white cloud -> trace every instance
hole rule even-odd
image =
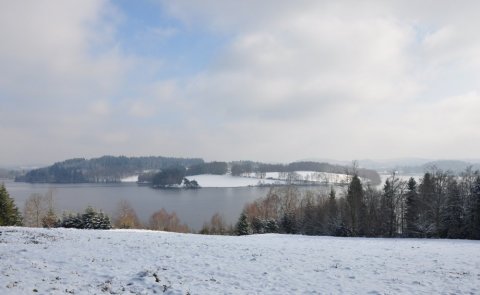
[[[109,115],[111,112],[111,108],[108,102],[103,100],[99,100],[92,103],[90,107],[91,112],[95,115],[99,115],[104,116]]]
[[[186,26],[146,26],[143,37],[160,39],[162,46],[173,46],[168,41],[187,33],[198,38],[205,34],[206,43],[218,37],[224,42],[196,73],[185,64],[176,64],[162,55],[145,57],[127,54],[116,31],[119,23],[129,18],[129,11],[118,11],[113,1],[80,1],[4,2],[0,8],[0,98],[1,136],[23,148],[0,149],[0,162],[23,159],[31,154],[25,146],[42,146],[42,151],[34,157],[59,160],[65,157],[108,154],[162,154],[206,157],[210,159],[247,159],[285,161],[311,157],[329,157],[342,159],[414,156],[433,157],[475,157],[480,144],[475,138],[480,98],[480,39],[477,35],[479,2],[426,1],[421,3],[410,1],[224,1],[162,1],[165,16],[181,20]],[[202,60],[202,53],[192,46],[192,56]]]

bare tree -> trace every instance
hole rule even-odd
[[[163,208],[162,209],[152,214],[149,220],[149,228],[153,230],[169,231],[174,232],[183,232],[185,233],[190,231],[187,225],[181,223],[180,219],[178,217],[175,212],[169,213]]]
[[[118,204],[116,213],[114,217],[114,226],[117,228],[141,228],[142,226],[135,211],[129,202],[125,200],[121,200]]]
[[[45,208],[43,202],[43,196],[38,193],[33,193],[25,202],[23,215],[24,219],[23,221],[25,226],[30,227],[42,227],[41,221],[45,213]]]
[[[37,193],[32,194],[25,202],[24,209],[24,225],[31,227],[52,227],[57,220],[55,212],[53,193],[53,190],[50,190],[44,195]]]

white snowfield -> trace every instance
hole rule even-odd
[[[231,174],[219,175],[205,174],[189,176],[185,176],[189,181],[196,180],[201,187],[242,187],[266,185],[279,184],[286,184],[287,180],[300,183],[305,182],[315,184],[339,184],[348,182],[350,179],[350,175],[324,172],[304,171],[297,171],[292,173],[280,172],[269,172],[262,175],[261,173],[246,173],[241,176],[232,176]],[[134,175],[128,177],[122,178],[121,182],[138,182],[138,175]]]
[[[188,176],[186,177],[189,181],[196,180],[199,185],[204,188],[209,187],[242,187],[255,186],[275,184],[284,184],[284,181],[279,181],[268,179],[262,179],[243,177],[239,176],[225,175],[219,175],[204,174],[200,175]]]
[[[120,230],[103,231],[64,229],[38,229],[7,227],[0,227],[0,294],[102,294],[320,294],[480,294],[480,242],[460,240],[385,239],[315,237],[271,234],[237,237],[196,235],[146,231]]]

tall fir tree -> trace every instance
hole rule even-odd
[[[417,184],[414,178],[412,176],[407,183],[406,202],[406,213],[405,215],[406,231],[405,235],[408,237],[413,237],[417,236],[418,232],[417,226],[419,206],[417,188]]]
[[[440,230],[441,237],[451,238],[455,239],[464,237],[464,215],[462,203],[461,193],[456,180],[453,179],[449,181],[447,199],[446,205],[442,213],[442,221],[441,225]]]
[[[20,213],[13,200],[6,189],[4,184],[0,184],[0,226],[18,226],[22,225],[22,219]]]
[[[419,186],[418,203],[417,209],[418,213],[417,227],[418,231],[422,236],[427,237],[432,236],[435,232],[435,226],[432,205],[434,198],[435,190],[435,186],[433,177],[431,173],[425,173],[423,177]]]
[[[472,239],[480,239],[480,176],[476,178],[473,186],[468,207],[468,237]]]
[[[331,187],[331,190],[329,194],[327,205],[327,219],[326,217],[327,224],[327,228],[326,233],[330,235],[334,235],[336,232],[340,222],[339,223],[338,213],[338,209],[336,197],[336,193],[333,187]]]
[[[382,220],[383,225],[382,227],[384,236],[393,237],[396,232],[396,226],[397,226],[396,222],[395,201],[395,193],[393,180],[387,179],[385,183],[381,201]]]
[[[347,199],[349,219],[349,224],[351,231],[354,235],[359,235],[361,236],[365,234],[365,227],[366,209],[364,201],[364,194],[362,184],[359,177],[356,175],[354,175],[348,187],[347,195]]]
[[[317,221],[315,211],[315,207],[311,198],[307,199],[305,207],[303,209],[304,212],[303,217],[303,233],[307,235],[313,235],[318,234],[319,230],[318,232]]]

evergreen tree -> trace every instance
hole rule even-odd
[[[417,184],[414,178],[412,176],[407,183],[406,204],[406,212],[405,216],[406,230],[406,237],[415,237],[418,231],[417,227],[419,206],[417,188]]]
[[[279,227],[276,220],[272,219],[268,219],[266,223],[265,230],[266,233],[278,233],[279,229]]]
[[[339,225],[338,214],[338,210],[336,197],[336,193],[333,187],[331,187],[331,189],[327,203],[327,228],[326,232],[330,235],[334,235],[336,232]]]
[[[432,209],[432,205],[434,200],[435,188],[434,180],[432,174],[428,173],[425,173],[424,177],[423,177],[419,186],[418,204],[417,208],[418,212],[418,217],[417,226],[418,232],[425,236],[432,236],[435,232],[435,226],[433,214]]]
[[[18,226],[22,225],[22,219],[20,213],[13,200],[10,196],[3,183],[0,186],[0,226]]]
[[[381,205],[382,216],[383,224],[383,235],[390,237],[393,237],[396,231],[396,219],[394,202],[395,194],[393,187],[393,183],[388,179],[387,179],[384,186],[384,191],[382,196]]]
[[[468,214],[469,215],[468,222],[468,232],[469,238],[474,239],[480,239],[480,177],[477,177],[474,183],[471,194],[468,209],[469,207]]]
[[[242,212],[236,225],[236,234],[239,235],[246,235],[250,234],[250,227],[247,218],[246,214]]]
[[[354,235],[365,235],[365,227],[366,209],[364,201],[364,194],[362,185],[360,179],[357,175],[354,175],[348,187],[347,195],[347,199],[349,218],[349,223],[351,231]]]
[[[265,232],[266,222],[258,217],[256,216],[252,219],[251,227],[254,234],[262,234]]]
[[[310,198],[308,198],[305,206],[303,209],[303,233],[307,235],[314,235],[318,233],[317,228],[317,224],[315,210],[314,204]]]
[[[450,181],[448,188],[448,196],[447,200],[446,207],[443,211],[442,225],[441,228],[441,237],[452,238],[464,238],[464,215],[460,190],[455,179]]]
[[[297,221],[296,216],[294,212],[285,212],[281,220],[281,227],[283,231],[284,232],[288,234],[296,234],[297,232]]]

